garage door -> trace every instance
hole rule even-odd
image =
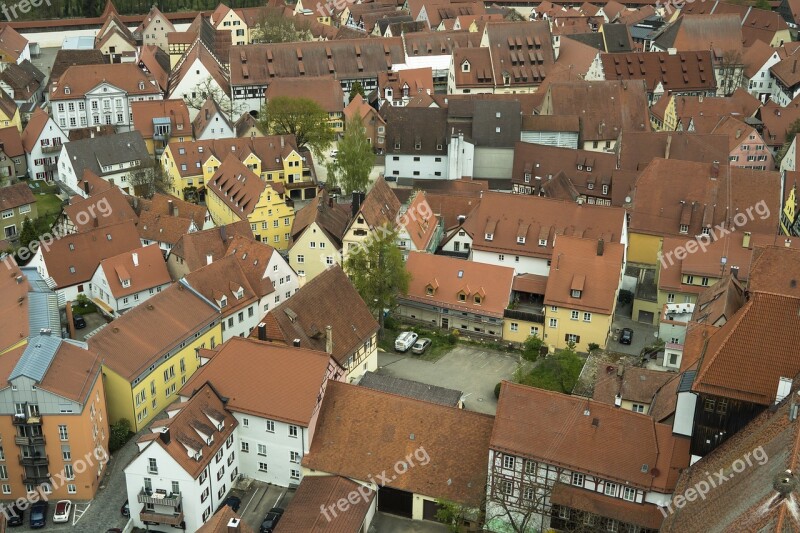
[[[438,521],[436,515],[437,511],[440,509],[440,505],[437,502],[429,500],[423,500],[423,519],[428,520],[434,521]]]
[[[640,309],[638,317],[638,322],[642,323],[646,323],[652,325],[654,320],[654,313],[641,310]]]
[[[413,497],[412,493],[388,487],[380,487],[378,495],[378,510],[384,512],[401,516],[408,518],[412,518]]]

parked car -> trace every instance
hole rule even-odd
[[[59,500],[56,504],[53,520],[54,523],[61,523],[68,522],[70,517],[72,505],[71,501],[67,500]]]
[[[424,353],[430,346],[432,341],[428,338],[421,338],[413,345],[412,349],[412,353],[420,355]]]
[[[21,526],[24,522],[24,510],[15,504],[9,508],[8,514],[7,525],[10,526]]]
[[[285,510],[281,508],[272,508],[267,514],[264,519],[260,527],[260,533],[272,533],[274,529],[277,525],[281,518]]]
[[[414,345],[418,338],[418,333],[407,331],[400,334],[397,338],[395,342],[395,351],[400,352],[405,352]]]
[[[623,328],[620,335],[619,339],[619,343],[622,344],[631,345],[632,341],[633,334],[633,330],[630,328]]]
[[[47,501],[38,501],[31,506],[30,517],[30,527],[33,529],[43,528],[46,524],[49,505]]]
[[[86,328],[87,325],[85,320],[83,316],[81,315],[74,314],[73,317],[73,322],[76,329],[81,329]]]
[[[127,499],[122,506],[120,510],[122,516],[125,517],[129,517],[130,515],[129,502]]]
[[[330,158],[335,162],[338,156],[338,150],[332,150],[330,153]]]
[[[234,512],[238,512],[241,504],[241,499],[236,496],[229,496],[223,503],[220,508],[227,506],[231,508]]]

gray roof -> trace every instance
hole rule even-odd
[[[628,29],[625,24],[605,24],[603,27],[603,33],[605,36],[605,40],[606,52],[628,52],[632,51]]]
[[[61,330],[60,315],[57,295],[47,284],[35,268],[29,267],[22,267],[21,270],[27,279],[31,288],[28,293],[29,309],[29,331],[31,335],[36,335],[43,329],[49,329],[53,332],[60,334]]]
[[[361,377],[359,385],[372,389],[438,404],[449,406],[457,406],[462,397],[462,391],[455,390],[390,376],[376,374],[368,371]]]
[[[688,392],[690,391],[696,375],[696,370],[687,370],[682,374],[680,378],[680,382],[678,386],[678,392]]]
[[[73,141],[64,144],[69,159],[78,176],[83,176],[83,169],[88,169],[100,176],[113,173],[118,173],[119,169],[114,169],[110,172],[103,172],[102,166],[109,166],[124,163],[138,159],[141,163],[141,167],[149,167],[154,165],[141,134],[137,131],[128,132]]]
[[[598,31],[593,33],[589,33],[573,34],[564,36],[587,45],[591,47],[601,51],[605,51],[605,45],[603,40],[603,36]]]
[[[520,138],[521,120],[521,107],[519,102],[514,101],[474,100],[472,136],[476,146],[499,147],[506,147],[513,148]]]
[[[22,355],[8,378],[10,382],[18,377],[25,376],[37,382],[41,382],[55,356],[61,344],[61,340],[60,336],[50,335],[36,335],[29,338],[28,343]]]

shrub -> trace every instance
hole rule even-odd
[[[626,290],[620,290],[618,297],[618,302],[623,305],[627,305],[633,301],[633,292]]]
[[[589,353],[592,353],[594,351],[599,349],[599,344],[595,343],[589,343],[588,345],[588,349]]]
[[[496,399],[499,399],[500,392],[502,383],[500,382],[498,382],[495,387],[494,392]]]
[[[132,434],[130,421],[124,418],[118,421],[117,423],[110,426],[109,441],[109,449],[111,453],[115,452],[124,446]]]
[[[524,341],[523,346],[522,352],[523,358],[529,361],[535,361],[539,357],[541,348],[544,344],[542,339],[535,335],[531,335]]]
[[[81,293],[79,295],[78,293],[76,300],[80,307],[86,307],[90,304],[90,300],[85,294]]]

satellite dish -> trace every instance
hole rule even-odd
[[[625,199],[625,203],[629,203],[631,202],[631,198],[630,196],[626,196]]]

